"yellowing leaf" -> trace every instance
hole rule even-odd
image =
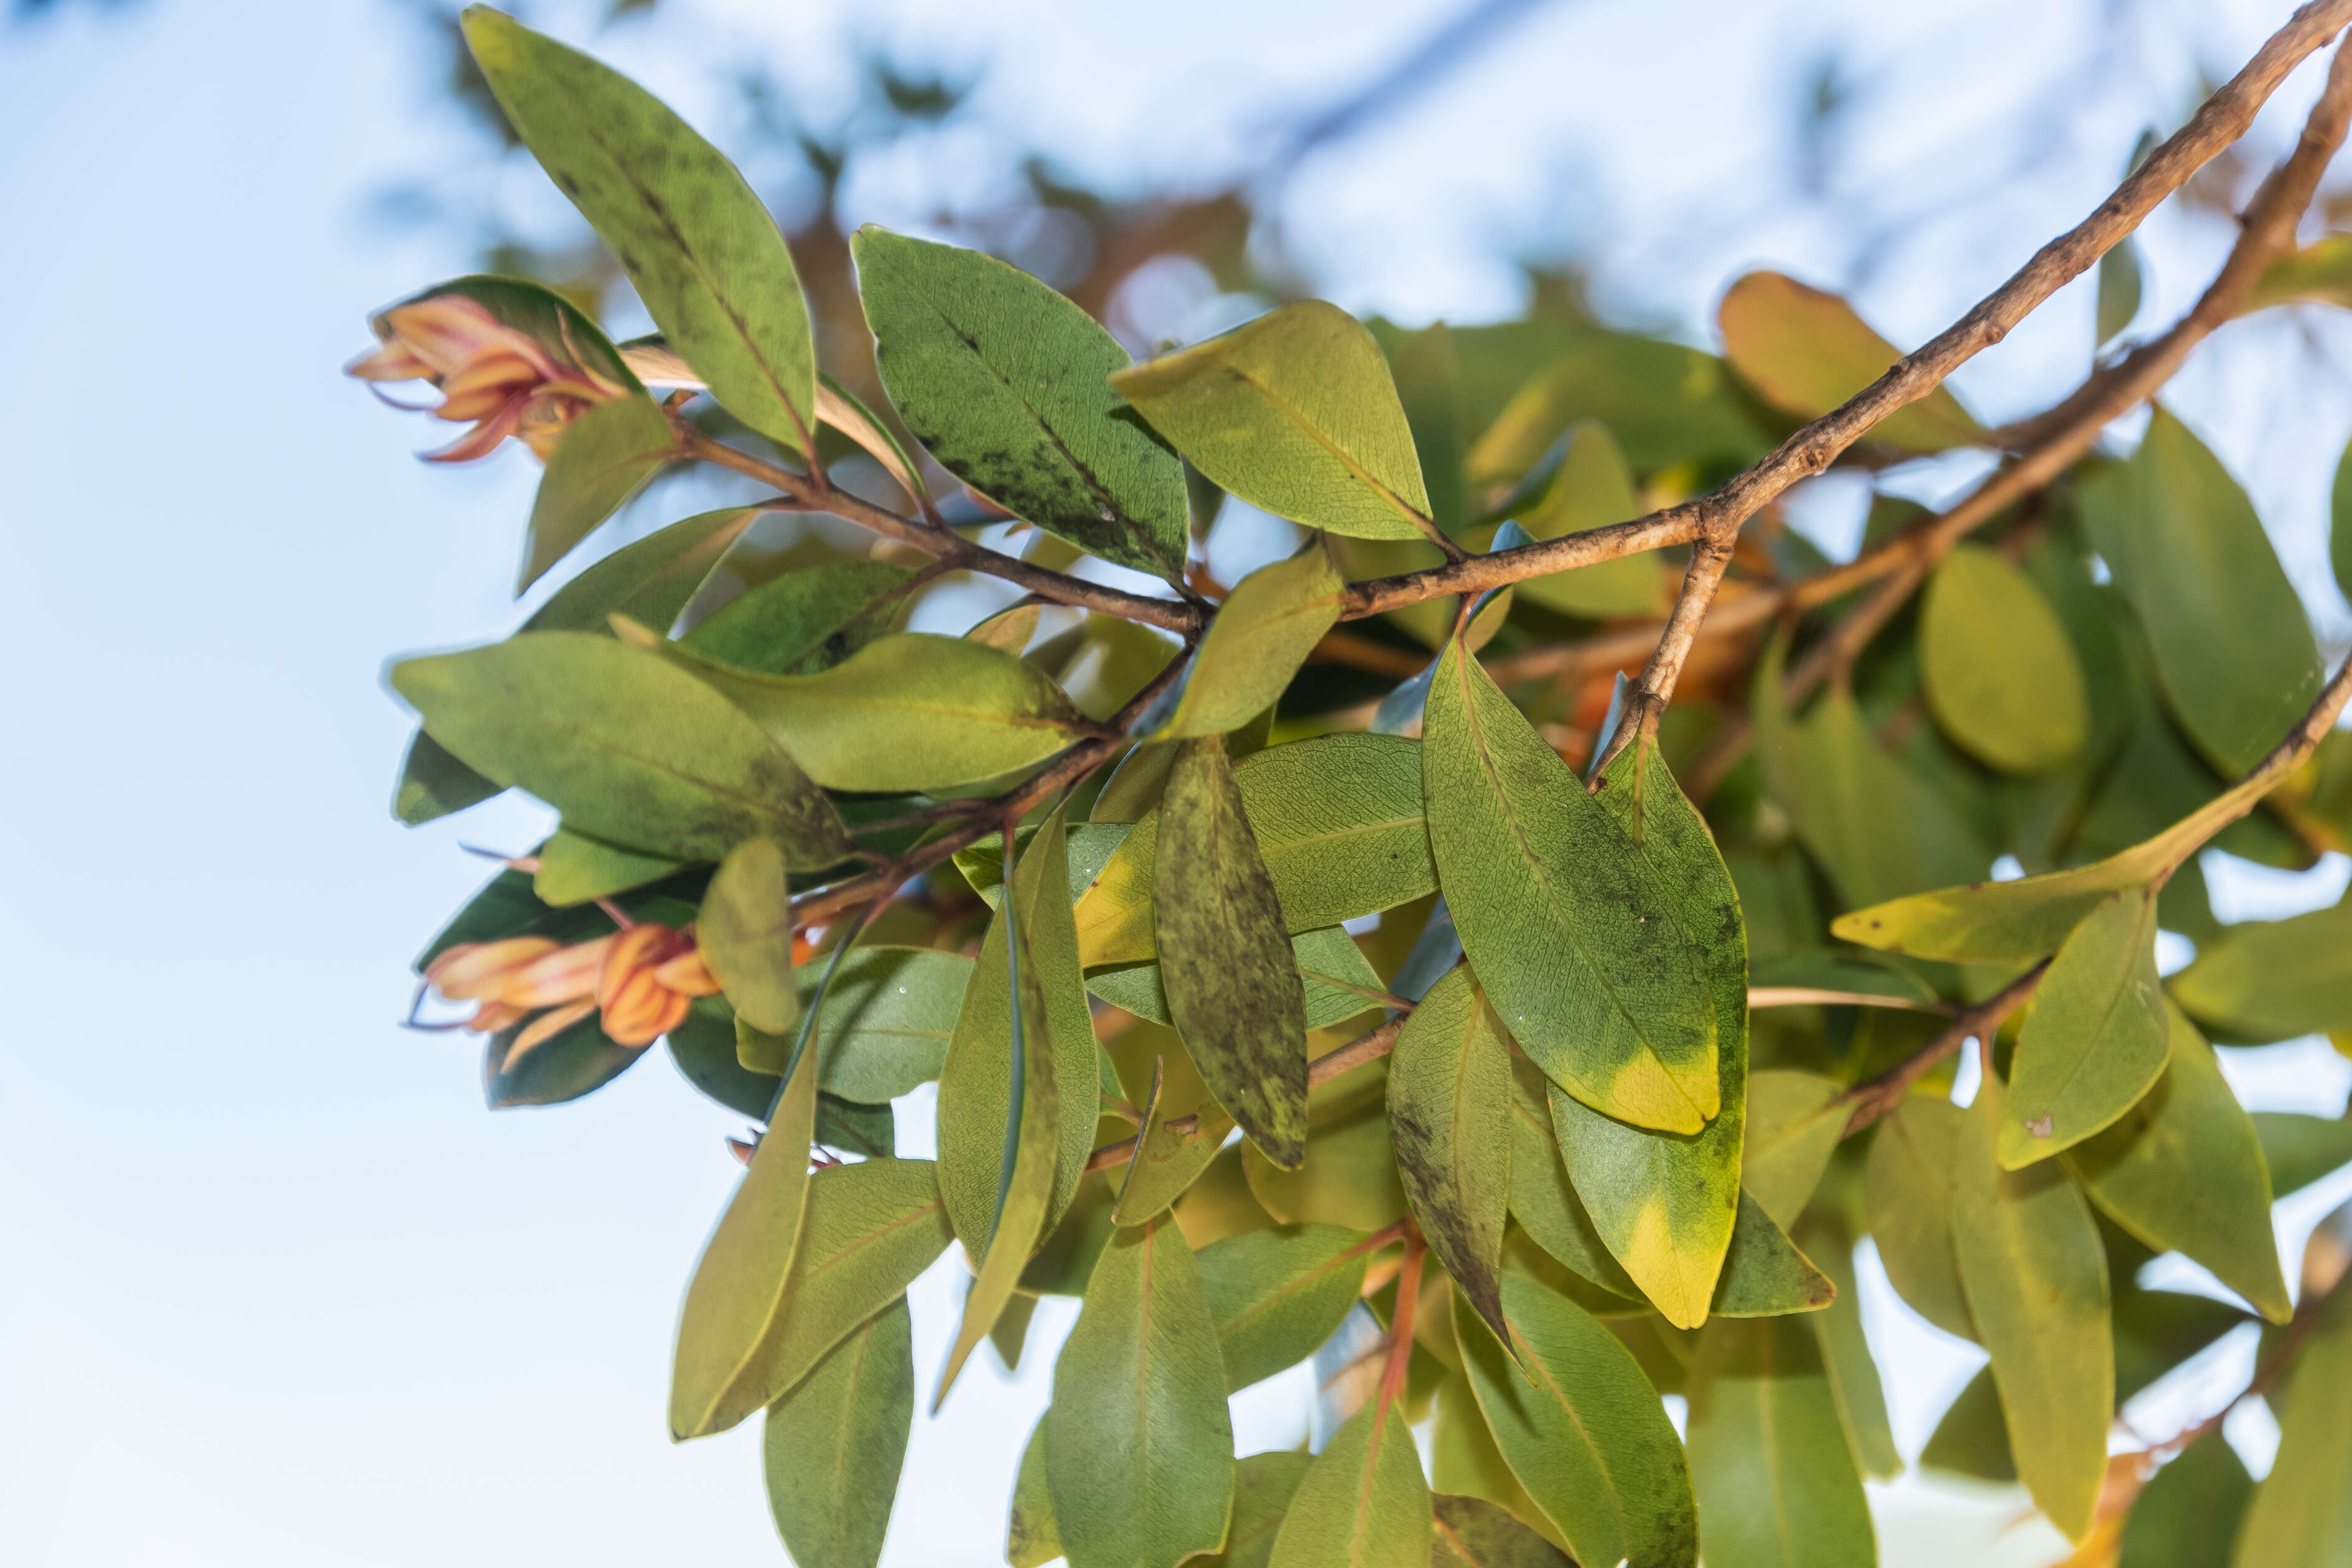
[[[1312,528],[1363,538],[1414,540],[1431,534],[1430,506],[1409,426],[1378,344],[1360,321],[1328,302],[1308,300],[1282,308],[1217,338],[1113,374],[1110,384],[1210,480],[1253,505]]]
[[[1287,559],[1262,567],[1243,579],[1218,608],[1171,710],[1161,722],[1148,714],[1138,728],[1156,740],[1219,735],[1240,728],[1275,703],[1318,641],[1337,621],[1343,583],[1319,541]]]
[[[1826,414],[1873,383],[1901,357],[1899,351],[1866,325],[1843,299],[1774,272],[1749,273],[1734,283],[1719,307],[1718,320],[1730,364],[1769,402],[1790,415],[1808,420]],[[1983,432],[1948,389],[1939,387],[1926,398],[1906,406],[1871,428],[1871,437],[1911,452],[1933,452],[1976,443]]]
[[[1720,1110],[1716,1013],[1706,984],[1706,963],[1661,880],[1611,816],[1456,641],[1442,658],[1430,693],[1423,748],[1431,839],[1442,888],[1473,969],[1514,1039],[1555,1083],[1594,1109],[1642,1127],[1696,1133]]]
[[[2054,612],[2024,574],[1991,550],[1962,544],[1948,554],[1929,581],[1923,603],[1919,637],[1923,680],[1930,705],[1941,728],[1973,756],[2011,773],[2033,773],[2060,764],[2081,749],[2088,734],[2088,704],[2080,662]]]
[[[1999,1154],[2003,1167],[2013,1170],[2068,1148],[2113,1123],[2138,1100],[2166,1067],[2168,1027],[2154,952],[2157,900],[2153,889],[2115,892],[2093,910],[2063,946],[2035,990],[2031,1011],[2019,1036],[2000,1133]]]

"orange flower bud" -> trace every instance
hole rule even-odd
[[[598,978],[616,937],[609,936],[552,951],[519,972],[498,993],[500,1000],[527,1007],[551,1006],[594,997]]]
[[[560,944],[544,937],[519,937],[492,942],[457,944],[436,957],[424,973],[426,981],[450,1001],[476,1001],[495,996],[519,973],[544,955],[555,952]]]
[[[440,420],[474,426],[452,445],[426,455],[428,460],[452,462],[484,457],[509,436],[520,437],[544,461],[551,454],[566,424],[591,404],[623,395],[628,390],[616,382],[562,360],[534,336],[499,321],[482,303],[463,294],[445,292],[392,308],[376,321],[383,346],[350,363],[346,373],[372,383],[421,379],[436,384],[445,400],[430,411]]]

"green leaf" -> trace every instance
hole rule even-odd
[[[1743,1191],[1739,1195],[1730,1239],[1711,1304],[1712,1313],[1729,1318],[1757,1318],[1820,1311],[1830,1305],[1836,1292],[1834,1286],[1755,1200]]]
[[[1949,1404],[1918,1458],[1922,1468],[2000,1484],[2014,1483],[2018,1478],[1991,1366],[1981,1366]]]
[[[2275,1197],[2284,1197],[2352,1162],[2352,1115],[2330,1119],[2279,1112],[2254,1112],[2252,1117]]]
[[[2079,1542],[2089,1531],[2105,1468],[2106,1434],[2115,1408],[2109,1289],[2105,1256],[2088,1203],[2056,1163],[2045,1162],[2015,1171],[2002,1169],[1994,1159],[1998,1131],[2006,1120],[2001,1085],[1988,1073],[1960,1128],[1953,1155],[1953,1237],[1970,1314],[1988,1350],[2018,1471],[2038,1506],[2064,1534]]]
[[[1225,1542],[1234,1474],[1232,1433],[1216,1334],[1195,1260],[1175,1224],[1164,1217],[1117,1232],[1095,1266],[1082,1309],[1055,1364],[1053,1404],[1046,1415],[1047,1469],[1055,1516],[1071,1568],[1171,1568],[1189,1555],[1220,1550]]]
[[[1841,1140],[1851,1108],[1837,1102],[1841,1086],[1828,1077],[1790,1069],[1774,1069],[1752,1073],[1748,1081],[1748,1121],[1742,1153],[1742,1187],[1783,1228],[1795,1225]]]
[[[1437,1393],[1432,1443],[1432,1482],[1441,1495],[1452,1493],[1473,1497],[1502,1510],[1557,1549],[1565,1545],[1557,1530],[1528,1498],[1496,1447],[1465,1373],[1444,1379]],[[1433,1568],[1444,1568],[1443,1548],[1433,1552]]]
[[[468,764],[499,784],[520,786],[556,806],[578,831],[681,858],[716,861],[746,837],[771,837],[794,865],[818,868],[842,858],[850,843],[837,813],[790,756],[722,698],[656,656],[583,632],[543,632],[463,653],[406,660],[392,668],[391,684],[421,712],[428,732]]]
[[[707,1246],[688,1289],[677,1341],[668,1415],[672,1436],[681,1439],[726,1431],[791,1386],[775,1370],[784,1352],[783,1321],[795,1296],[791,1287],[808,1205],[808,1152],[814,1134],[818,1076],[812,1062],[793,1075],[742,1180]]]
[[[873,1568],[878,1563],[911,1428],[914,1388],[910,1315],[903,1297],[867,1320],[825,1356],[804,1380],[769,1408],[764,1429],[763,1467],[771,1509],[792,1560],[802,1568]]]
[[[799,973],[800,1006],[817,1005],[814,1041],[821,1049],[821,1088],[861,1103],[879,1103],[894,1100],[940,1077],[976,963],[961,954],[919,948],[876,946],[856,948],[844,956],[820,1005],[815,996],[824,966]],[[773,1074],[784,1066],[781,1055],[747,1055],[744,1066]],[[789,1048],[789,1041],[763,1047],[772,1052]]]
[[[2216,1568],[2228,1563],[2255,1487],[2231,1444],[2217,1431],[2198,1439],[2161,1468],[2141,1491],[2123,1526],[2117,1568]]]
[[[2318,1308],[2314,1328],[2299,1352],[2279,1411],[2280,1441],[2273,1467],[2255,1492],[2232,1561],[2237,1568],[2270,1568],[2278,1564],[2338,1564],[2352,1557],[2352,1404],[2344,1394],[2352,1384],[2352,1290],[2337,1289]]]
[[[2344,455],[2339,459],[2331,490],[2329,555],[2332,574],[2341,592],[2352,599],[2352,443],[2348,443]]]
[[[1327,1223],[1365,1231],[1379,1230],[1405,1216],[1407,1206],[1396,1164],[1384,1103],[1375,1096],[1381,1084],[1377,1074],[1366,1073],[1362,1083],[1336,1100],[1311,1104],[1306,1161],[1298,1170],[1285,1170],[1273,1164],[1254,1142],[1243,1143],[1243,1166],[1249,1191],[1265,1214],[1283,1224]]]
[[[1682,1447],[1662,1405],[1631,1353],[1598,1321],[1530,1279],[1507,1273],[1503,1288],[1506,1313],[1519,1349],[1517,1365],[1475,1314],[1456,1314],[1456,1323],[1466,1374],[1498,1448],[1531,1500],[1557,1527],[1580,1563],[1635,1563],[1645,1568],[1688,1568],[1696,1562],[1697,1525]]]
[[[2352,305],[2352,236],[2331,235],[2305,247],[2274,257],[2264,268],[2242,308],[2241,314],[2279,306],[2309,303]]]
[[[981,252],[909,238],[867,225],[852,239],[862,302],[876,340],[876,363],[893,403],[913,434],[949,471],[995,503],[1084,550],[1123,565],[1179,581],[1186,557],[1187,508],[1181,463],[1136,423],[1106,379],[1129,366],[1129,356],[1085,310],[1029,275]]]
[[[1252,505],[1312,528],[1360,538],[1419,540],[1433,533],[1429,502],[1408,422],[1377,342],[1356,319],[1323,300],[1306,300],[1282,308],[1216,338],[1113,374],[1110,384],[1211,481]]]
[[[1642,1291],[1610,1252],[1570,1181],[1553,1127],[1548,1083],[1532,1063],[1518,1056],[1513,1059],[1509,1212],[1528,1236],[1549,1255],[1584,1279],[1631,1301],[1642,1300]]]
[[[1979,1337],[1962,1286],[1953,1232],[1953,1175],[1958,1147],[1969,1113],[1943,1100],[1912,1094],[1875,1130],[1864,1169],[1864,1195],[1868,1226],[1891,1284],[1903,1300],[1931,1324],[1971,1342]]]
[[[1717,357],[1679,344],[1567,323],[1548,323],[1540,335],[1525,322],[1454,331],[1468,391],[1479,347],[1505,345],[1540,356],[1537,363],[1505,368],[1507,380],[1486,403],[1493,420],[1465,457],[1468,478],[1475,487],[1511,482],[1528,473],[1576,420],[1593,417],[1608,425],[1635,467],[1646,472],[1690,461],[1737,468],[1763,455],[1774,443],[1758,426],[1750,402]]]
[[[2200,752],[2229,776],[2250,770],[2303,714],[2319,690],[2319,655],[2303,610],[2255,511],[2236,481],[2198,438],[2160,405],[2131,461],[2095,470],[2080,490],[2090,538],[2144,627],[2166,702]]]
[[[1826,1308],[1808,1320],[1819,1343],[1822,1363],[1850,1447],[1860,1468],[1872,1479],[1892,1479],[1902,1472],[1903,1464],[1895,1444],[1881,1377],[1864,1333],[1849,1242],[1845,1236],[1825,1224],[1810,1221],[1801,1233],[1807,1254],[1832,1281],[1836,1294]]]
[[[1606,1246],[1648,1298],[1679,1328],[1703,1322],[1739,1226],[1738,1182],[1747,1110],[1747,953],[1737,891],[1702,818],[1681,794],[1653,742],[1628,748],[1605,769],[1599,801],[1662,889],[1672,921],[1704,959],[1716,1040],[1714,1088],[1720,1112],[1694,1134],[1637,1128],[1591,1109],[1571,1096],[1555,1092],[1549,1099],[1567,1172]]]
[[[414,736],[404,757],[393,804],[394,816],[407,826],[418,826],[470,806],[499,795],[503,787],[471,769],[421,729]]]
[[[575,906],[660,879],[681,868],[681,861],[604,842],[583,834],[560,828],[534,852],[539,864],[533,878],[534,889],[542,900],[553,907]]]
[[[1234,773],[1249,824],[1274,883],[1287,930],[1305,931],[1407,903],[1433,890],[1435,879],[1423,813],[1421,743],[1400,736],[1342,732],[1266,748],[1237,762]],[[1083,954],[1088,966],[1150,959],[1155,952],[1151,916],[1158,841],[1156,806],[1143,814],[1078,901],[1076,913]]]
[[[820,1093],[814,1140],[817,1143],[864,1158],[888,1157],[896,1155],[896,1118],[889,1104],[863,1104]]]
[[[2169,982],[2172,996],[2189,1013],[2231,1040],[2262,1043],[2352,1028],[2352,898],[2329,907],[2277,921],[2248,921],[2231,925],[2210,942],[2200,942],[2197,959]]]
[[[1960,545],[1950,552],[1930,579],[1922,605],[1919,643],[1923,681],[1930,707],[1942,729],[1974,757],[2010,773],[2033,773],[2059,765],[2080,751],[2088,736],[2088,699],[2079,659],[2056,614],[2026,575],[2000,554],[1979,546]]]
[[[1380,976],[1342,926],[1328,926],[1298,933],[1288,940],[1303,982],[1306,1028],[1322,1028],[1357,1016],[1377,1004],[1365,993],[1381,989]],[[1157,963],[1149,963],[1098,970],[1087,976],[1089,993],[1148,1021],[1163,1025],[1172,1023]]]
[[[1138,730],[1156,741],[1219,735],[1241,728],[1277,700],[1318,643],[1337,621],[1344,584],[1321,541],[1314,541],[1292,557],[1262,567],[1244,578],[1218,607],[1171,710],[1156,726],[1148,714]]]
[[[1510,1034],[1554,1082],[1595,1110],[1646,1128],[1696,1133],[1721,1110],[1716,1013],[1706,988],[1705,959],[1681,921],[1675,903],[1640,851],[1456,640],[1443,654],[1429,697],[1423,747],[1430,835],[1440,882],[1470,963]]]
[[[752,588],[697,624],[682,639],[685,646],[709,659],[746,670],[772,675],[812,675],[832,668],[889,630],[905,607],[919,574],[908,568],[874,561],[836,561],[796,570]]]
[[[2128,235],[2100,257],[2096,273],[2095,345],[2105,345],[2125,331],[2137,313],[2142,299],[2142,270],[2135,240]]]
[[[1991,858],[1946,796],[1902,761],[1881,749],[1851,695],[1832,690],[1798,729],[1790,763],[1777,768],[1762,741],[1764,721],[1759,713],[1759,759],[1765,761],[1774,793],[1794,817],[1801,839],[1820,861],[1848,904],[1871,904],[1890,897],[1982,876]]]
[[[980,1277],[966,1301],[965,1316],[940,1395],[1013,1289],[1029,1258],[1069,1205],[1090,1154],[1101,1076],[1068,920],[1066,852],[1063,814],[1057,809],[1017,862],[1012,890],[990,922],[941,1073],[938,1113],[940,1184],[954,1227]]]
[[[1518,520],[1532,540],[1545,541],[1635,518],[1644,511],[1634,490],[1633,477],[1620,448],[1602,425],[1586,420],[1570,427],[1559,469],[1539,501]],[[1515,593],[1538,605],[1573,616],[1597,617],[1664,615],[1672,599],[1667,570],[1655,554],[1641,552],[1517,584]]]
[[[2019,1036],[2000,1135],[1999,1158],[2011,1171],[2071,1147],[2113,1123],[2135,1104],[2165,1069],[2168,1033],[2154,950],[2157,919],[2154,889],[2119,891],[2097,905],[2062,947],[2040,983]]]
[[[1275,889],[1249,828],[1233,767],[1222,739],[1213,736],[1184,742],[1171,771],[1160,809],[1155,862],[1183,873],[1157,879],[1154,896],[1156,937],[1169,1010],[1196,1068],[1218,1103],[1276,1164],[1295,1170],[1303,1159],[1307,1127],[1307,1064],[1303,990]]]
[[[1041,1416],[1024,1449],[1017,1471],[1004,1554],[1011,1568],[1038,1568],[1064,1555],[1053,1510],[1046,1471],[1046,1430],[1048,1416]]]
[[[643,1054],[642,1049],[617,1046],[606,1037],[593,1016],[519,1054],[514,1047],[528,1021],[494,1033],[484,1047],[483,1079],[486,1103],[494,1110],[568,1102],[593,1091],[628,1068]]]
[[[1440,1494],[1433,1498],[1433,1551],[1429,1568],[1572,1568],[1565,1555],[1536,1531],[1495,1503],[1472,1496]]]
[[[772,1398],[795,1386],[838,1344],[891,1302],[938,1258],[951,1239],[931,1161],[884,1157],[826,1168],[810,1178],[805,1209],[786,1297],[777,1324],[770,1373]]]
[[[833,668],[805,676],[766,675],[708,660],[678,645],[664,645],[662,654],[730,701],[779,743],[819,784],[829,789],[878,793],[943,789],[1024,769],[1059,752],[1093,728],[1057,685],[1023,660],[983,644],[927,634],[899,633],[879,638]]]
[[[1496,1334],[1504,1333],[1500,1291],[1501,1246],[1510,1193],[1512,1070],[1509,1043],[1467,968],[1458,966],[1438,981],[1406,1020],[1392,1050],[1387,1089],[1391,1138],[1407,1197],[1433,1253]]]
[[[1873,383],[1902,356],[1898,351],[1867,326],[1843,299],[1771,271],[1747,274],[1733,284],[1719,306],[1718,318],[1729,363],[1767,401],[1789,414],[1808,420],[1825,415]],[[1941,387],[1872,426],[1869,437],[1906,451],[1933,452],[1976,443],[1983,433],[1948,388]]]
[[[801,1015],[791,952],[793,939],[787,863],[773,840],[753,837],[730,851],[708,887],[694,932],[701,957],[740,1017],[758,1030],[778,1036],[792,1028]]]
[[[1234,1125],[1215,1103],[1171,1029],[1160,1037],[1170,1048],[1151,1055],[1150,1094],[1136,1151],[1121,1172],[1108,1178],[1118,1194],[1112,1209],[1113,1224],[1130,1226],[1160,1213],[1184,1195],[1215,1157]],[[1143,1029],[1130,1029],[1120,1036],[1115,1053],[1126,1060],[1125,1051],[1148,1045]],[[1189,1133],[1170,1128],[1170,1121],[1190,1115],[1195,1122]]]
[[[723,996],[695,998],[685,1019],[664,1037],[677,1069],[699,1093],[756,1122],[767,1120],[781,1082],[776,1075],[746,1070],[738,1058],[739,1023]],[[824,1142],[826,1098],[820,1092],[817,1141]]]
[[[516,589],[519,596],[634,496],[676,454],[677,440],[660,406],[640,391],[591,405],[565,426],[536,493],[526,535],[524,558]]]
[[[1458,361],[1450,330],[1442,320],[1416,331],[1402,332],[1383,320],[1367,323],[1389,364],[1414,446],[1429,501],[1428,511],[1441,532],[1457,537],[1469,519],[1469,505],[1463,466],[1466,433]]]
[[[1199,1561],[1204,1568],[1267,1568],[1283,1519],[1291,1500],[1315,1459],[1306,1452],[1273,1451],[1242,1457],[1236,1463],[1234,1496],[1223,1552]]]
[[[1432,1548],[1432,1500],[1411,1433],[1396,1404],[1376,1399],[1364,1405],[1342,1426],[1306,1473],[1290,1500],[1269,1561],[1269,1568],[1429,1568]]]
[[[776,225],[734,165],[668,109],[620,74],[482,5],[464,15],[466,39],[514,130],[610,247],[669,344],[704,379],[718,400],[748,425],[793,451],[810,451],[815,426],[815,371],[811,325],[789,250]]]
[[[690,603],[732,544],[761,512],[754,508],[727,508],[691,516],[614,551],[587,567],[557,591],[520,628],[524,631],[577,631],[607,634],[612,615],[621,614],[666,633]]]
[[[2221,1075],[2213,1051],[2178,1007],[2168,1007],[2168,1066],[2152,1089],[2114,1125],[2066,1152],[2067,1167],[2095,1204],[2123,1227],[2159,1252],[2176,1250],[2202,1265],[2274,1321],[2285,1321],[2292,1310],[2270,1222],[2273,1193],[2255,1127]]]
[[[1785,1318],[1744,1321],[1718,1320],[1705,1330],[1687,1384],[1689,1474],[1703,1523],[1702,1544],[1709,1568],[1867,1568],[1877,1561],[1870,1512],[1817,1343],[1806,1325]]]
[[[1205,1297],[1217,1326],[1227,1392],[1236,1392],[1305,1359],[1331,1336],[1360,1297],[1370,1255],[1362,1233],[1337,1226],[1310,1224],[1256,1230],[1218,1241],[1200,1250],[1198,1263]]]

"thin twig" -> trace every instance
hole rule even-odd
[[[1805,986],[1750,986],[1748,993],[1749,1010],[1803,1005],[1844,1005],[1881,1007],[1949,1015],[1957,1011],[1948,1003],[1903,996]]]
[[[1388,1336],[1388,1354],[1380,1385],[1374,1420],[1376,1427],[1384,1427],[1389,1411],[1404,1391],[1413,1341],[1422,1266],[1427,1246],[1418,1229],[1408,1225]]]
[[[1921,1077],[1960,1048],[1969,1039],[1988,1037],[2030,995],[2049,965],[2046,959],[2015,979],[1991,997],[1958,1015],[1933,1041],[1905,1061],[1849,1090],[1840,1099],[1853,1107],[1842,1136],[1851,1136],[1892,1112]]]

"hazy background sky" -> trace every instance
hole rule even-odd
[[[402,1032],[410,954],[484,874],[458,841],[521,847],[541,818],[512,801],[412,832],[385,811],[408,721],[378,684],[388,654],[502,636],[515,617],[505,591],[536,469],[520,451],[458,471],[410,459],[432,437],[340,376],[370,309],[473,263],[463,232],[388,223],[379,195],[400,182],[553,214],[543,181],[481,170],[407,14],[386,0],[152,0],[56,8],[0,33],[0,565],[15,627],[1,666],[0,886],[0,1561],[20,1565],[780,1562],[757,1479],[757,1426],[679,1448],[662,1427],[670,1336],[682,1282],[739,1170],[720,1143],[740,1123],[692,1093],[658,1055],[588,1100],[548,1111],[484,1112],[470,1041]],[[1577,259],[1606,313],[1708,341],[1712,300],[1738,271],[1767,263],[1842,288],[1896,342],[1916,343],[2099,199],[2147,121],[2168,123],[2284,17],[2285,5],[1559,0],[1419,100],[1308,159],[1276,201],[1287,250],[1333,299],[1413,321],[1505,315],[1520,306],[1517,255]],[[1451,11],[1428,0],[1188,0],[1181,5],[670,0],[660,35],[583,5],[541,5],[533,18],[636,71],[716,132],[711,58],[765,58],[811,106],[843,93],[851,50],[872,42],[984,75],[977,123],[862,170],[844,196],[854,216],[915,228],[1005,166],[992,148],[1045,145],[1102,181],[1181,185],[1249,166],[1273,126],[1366,78]],[[2325,570],[2325,485],[2352,420],[2342,321],[2279,313],[2200,352],[2175,399],[2246,480],[2333,649],[2352,624]],[[985,1362],[916,1434],[887,1555],[901,1565],[996,1563],[1009,1480],[1070,1306],[1043,1310],[1020,1380]],[[2022,1494],[1932,1486],[1876,1487],[1886,1562],[2048,1561],[2046,1530],[2008,1531]],[[2074,289],[1958,382],[1995,419],[2053,398],[2085,368],[2092,301]],[[1864,1283],[1907,1454],[1978,1358]],[[2348,1068],[2316,1043],[2231,1058],[2256,1104],[2335,1111]],[[2149,324],[2186,305],[2228,238],[2217,223],[2167,212],[2150,228]],[[2348,872],[2337,857],[2302,879],[2213,866],[2223,917],[2281,913],[2333,899]],[[956,1296],[950,1259],[916,1287],[919,1379],[936,1377]],[[1797,106],[1832,52],[1850,91],[1830,153],[1805,142]],[[1295,1382],[1244,1401],[1244,1447],[1288,1446],[1303,1429]],[[2290,141],[2316,83],[2306,68],[2258,131],[2265,160]],[[2342,1176],[2297,1200],[2290,1230],[2343,1197]],[[1832,495],[1803,514],[1833,544],[1847,523]],[[668,47],[679,13],[709,19],[693,51]],[[2260,1416],[2232,1433],[2260,1460]]]

